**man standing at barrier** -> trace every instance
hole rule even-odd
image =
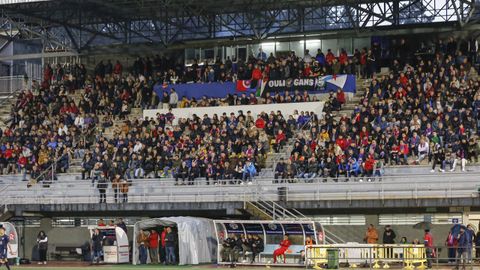
[[[471,224],[469,224],[467,225],[467,229],[465,232],[467,235],[467,241],[468,243],[466,253],[467,251],[467,262],[470,263],[472,262],[472,256],[473,244],[475,236],[475,233]]]
[[[460,232],[457,237],[458,241],[457,252],[457,258],[456,265],[455,269],[459,269],[460,264],[462,265],[462,269],[466,269],[467,254],[468,238],[468,234],[463,227],[460,227]]]
[[[383,244],[388,245],[390,245],[395,244],[395,240],[396,236],[395,232],[393,231],[390,225],[386,225],[385,228],[383,235]],[[393,249],[391,248],[385,248],[385,257],[388,258],[393,258]]]
[[[426,251],[427,263],[428,268],[432,268],[432,260],[434,257],[434,250],[433,237],[431,233],[430,234],[430,229],[425,229],[424,239],[424,243]]]
[[[366,232],[365,236],[364,241],[369,244],[376,244],[378,240],[378,233],[376,229],[373,224],[370,224]]]
[[[285,234],[280,244],[280,248],[276,249],[273,254],[273,259],[275,264],[277,261],[277,257],[281,255],[283,256],[284,262],[284,263],[286,262],[286,258],[285,254],[289,247],[290,247],[291,243],[287,234]]]

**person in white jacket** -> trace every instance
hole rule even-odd
[[[82,129],[84,128],[84,119],[83,114],[80,114],[75,118],[74,125]]]
[[[48,242],[48,238],[44,231],[40,231],[37,237],[37,241],[39,256],[39,260],[38,264],[47,264],[47,258]]]
[[[428,157],[429,151],[429,145],[428,141],[425,140],[425,138],[421,138],[420,142],[418,146],[418,157],[416,161],[414,161],[418,164],[424,159],[427,157]]]

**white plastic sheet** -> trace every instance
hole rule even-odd
[[[166,218],[158,218],[143,220],[136,223],[134,227],[133,264],[139,264],[138,251],[138,247],[136,242],[137,236],[140,230],[144,230],[161,226],[168,226],[177,227],[178,231],[179,261],[179,265],[185,265],[207,263],[211,263],[216,261],[217,245],[214,226],[212,220],[203,218],[187,217],[170,217]]]

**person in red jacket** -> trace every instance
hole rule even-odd
[[[158,251],[159,239],[159,235],[157,231],[155,230],[151,230],[149,237],[149,249],[150,259],[152,264],[157,264],[159,260],[158,259]]]
[[[163,232],[162,230],[161,235],[160,256],[160,261],[162,264],[166,264],[166,241],[167,227],[164,227]]]
[[[255,123],[256,128],[260,129],[264,129],[266,124],[266,121],[260,116],[262,115],[258,115],[257,118],[256,122]]]
[[[283,256],[284,262],[284,263],[286,262],[286,258],[285,254],[291,244],[291,243],[288,238],[288,234],[284,235],[283,239],[280,244],[280,248],[276,249],[273,254],[274,263],[278,262],[277,261],[277,257],[281,255]]]
[[[332,53],[331,49],[328,49],[326,57],[326,61],[329,66],[331,66],[333,64],[333,60],[336,58],[334,54]]]
[[[252,75],[250,88],[252,88],[252,89],[257,87],[258,81],[262,79],[263,75],[261,70],[260,69],[258,65],[255,65],[255,67],[252,72]]]
[[[346,99],[344,91],[340,88],[337,89],[336,97],[338,102],[342,105],[344,105],[346,103]]]
[[[366,161],[365,161],[363,165],[364,169],[362,177],[363,176],[367,175],[365,176],[369,177],[373,175],[373,173],[375,162],[375,158],[374,160],[373,156],[369,155],[369,156]]]
[[[283,133],[283,130],[279,130],[275,138],[275,143],[274,148],[276,153],[277,153],[281,150],[280,149],[285,142],[287,138],[286,137],[285,133]]]
[[[123,68],[120,62],[117,60],[113,71],[115,75],[121,75],[122,73]]]

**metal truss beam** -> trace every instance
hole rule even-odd
[[[346,29],[353,30],[358,34],[386,27],[395,28],[410,25],[457,22],[461,28],[475,20],[476,8],[475,0],[317,0],[233,0],[227,1],[205,0],[200,3],[198,0],[145,0],[137,1],[115,0],[54,0],[45,2],[0,6],[1,12],[14,19],[3,26],[0,21],[0,28],[8,30],[8,25],[21,28],[24,33],[28,31],[27,37],[35,36],[32,32],[37,32],[37,37],[53,38],[53,44],[62,44],[76,51],[81,51],[91,47],[113,44],[152,43],[168,46],[193,40],[232,38],[249,38],[255,40],[262,40],[279,35],[316,33],[324,31]],[[17,25],[20,20],[22,26]]]

